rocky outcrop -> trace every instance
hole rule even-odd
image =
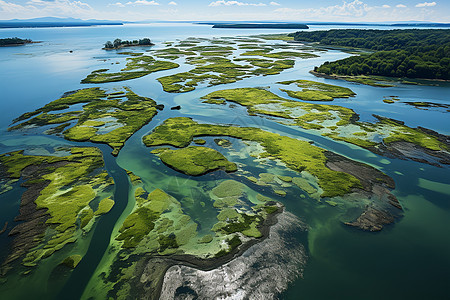
[[[296,238],[306,227],[299,219],[290,213],[285,212],[278,216],[278,223],[271,228],[269,237],[263,241],[251,247],[240,256],[229,262],[215,269],[208,271],[203,271],[192,267],[180,265],[173,266],[168,269],[165,275],[160,299],[272,299],[287,288],[288,284],[303,274],[303,268],[306,262],[306,255],[304,247]]]

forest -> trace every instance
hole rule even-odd
[[[130,41],[126,40],[122,40],[117,38],[113,42],[109,41],[108,41],[104,44],[104,48],[107,49],[118,49],[123,47],[138,46],[150,46],[154,45],[149,38],[145,38],[137,40]]]
[[[32,41],[28,39],[21,39],[17,37],[13,37],[15,38],[8,38],[0,39],[0,46],[6,46],[23,45],[28,43],[32,43]]]
[[[327,74],[346,75],[372,75],[394,77],[401,77],[450,80],[450,31],[445,29],[417,29],[395,30],[368,30],[346,29],[344,30],[337,30],[306,32],[298,32],[291,34],[296,41],[313,42],[322,45],[365,49],[375,51],[374,53],[355,56],[333,62],[326,62],[319,67],[314,68],[316,72]]]

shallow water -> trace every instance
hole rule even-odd
[[[207,201],[207,196],[197,187],[225,178],[236,179],[234,175],[218,172],[198,178],[190,178],[168,168],[142,144],[141,138],[168,117],[189,116],[200,122],[218,122],[257,127],[290,136],[314,141],[316,145],[373,166],[393,177],[396,183],[395,194],[404,208],[404,217],[379,233],[366,233],[342,225],[341,220],[349,217],[348,211],[290,193],[285,198],[272,196],[286,205],[287,210],[304,220],[310,227],[306,238],[302,235],[297,238],[306,244],[309,257],[303,279],[296,280],[280,297],[284,299],[382,299],[444,299],[448,294],[447,282],[450,278],[450,205],[449,193],[450,175],[448,168],[439,168],[415,162],[382,157],[355,146],[325,138],[313,132],[282,125],[266,118],[249,116],[244,108],[237,106],[203,104],[199,98],[213,91],[229,88],[270,86],[272,92],[288,98],[275,83],[282,80],[307,79],[351,88],[358,95],[347,99],[338,99],[326,103],[344,106],[355,110],[363,121],[374,121],[373,113],[401,120],[411,127],[420,126],[432,129],[444,134],[450,134],[450,121],[445,110],[439,109],[420,110],[401,102],[408,101],[425,101],[449,105],[450,83],[441,83],[437,86],[400,85],[392,88],[381,88],[313,77],[308,71],[324,62],[343,58],[349,55],[336,50],[320,53],[318,58],[296,60],[296,68],[285,70],[279,75],[248,78],[231,84],[208,87],[200,86],[194,91],[182,94],[166,94],[155,78],[191,69],[191,65],[172,70],[157,72],[138,79],[98,85],[80,84],[80,80],[94,70],[104,68],[118,69],[124,66],[126,56],[101,50],[102,43],[115,38],[130,39],[148,37],[157,43],[193,37],[249,36],[257,32],[250,30],[214,30],[207,26],[180,24],[154,24],[148,25],[106,26],[81,28],[0,29],[0,38],[15,36],[42,41],[42,43],[10,48],[0,48],[0,80],[2,88],[0,131],[0,154],[31,147],[49,149],[57,145],[94,145],[87,143],[71,143],[55,137],[27,135],[6,131],[12,120],[25,112],[34,110],[59,97],[67,91],[94,86],[112,89],[127,85],[138,95],[150,97],[167,107],[157,114],[152,121],[129,139],[117,158],[113,158],[107,146],[95,145],[103,151],[107,169],[116,180],[116,206],[96,226],[85,257],[66,282],[53,282],[45,278],[31,285],[19,298],[36,295],[36,291],[43,281],[50,287],[42,292],[48,298],[78,299],[102,258],[107,262],[105,253],[117,220],[129,206],[128,197],[129,182],[123,169],[129,170],[140,176],[148,189],[161,188],[177,198],[191,196]],[[7,221],[13,224],[13,218],[17,215],[22,188],[16,186],[14,190],[0,195],[0,227]],[[293,172],[273,165],[266,166],[266,170],[248,157],[243,159],[229,158],[245,165],[245,169],[255,173],[270,172],[291,176]],[[206,228],[213,222],[210,214],[203,218],[197,203],[190,207],[188,203],[183,204],[186,212]],[[0,238],[0,258],[7,254],[10,238],[4,233]],[[382,99],[394,95],[401,101],[387,105]],[[213,148],[227,156],[229,151],[215,145]],[[166,108],[181,104],[181,111],[172,111]],[[11,294],[0,287],[0,298]],[[262,30],[257,33],[275,33],[286,31]],[[325,29],[330,27],[313,26],[312,30]]]

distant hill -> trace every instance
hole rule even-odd
[[[123,21],[99,20],[90,19],[92,20],[86,20],[71,18],[44,17],[43,17],[42,18],[24,19],[0,20],[0,28],[21,28],[44,27],[74,27],[85,26],[108,25],[123,25]]]

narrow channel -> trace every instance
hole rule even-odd
[[[99,220],[95,228],[87,253],[77,267],[72,273],[69,279],[61,291],[55,299],[76,300],[80,299],[88,283],[95,271],[109,245],[112,232],[117,221],[126,207],[128,202],[128,197],[130,186],[126,171],[118,166],[116,159],[110,154],[111,148],[105,145],[95,144],[91,144],[103,151],[103,156],[106,168],[109,174],[113,177],[115,184],[114,198],[115,204],[113,208],[109,213],[102,216]],[[81,145],[87,146],[85,142]]]

